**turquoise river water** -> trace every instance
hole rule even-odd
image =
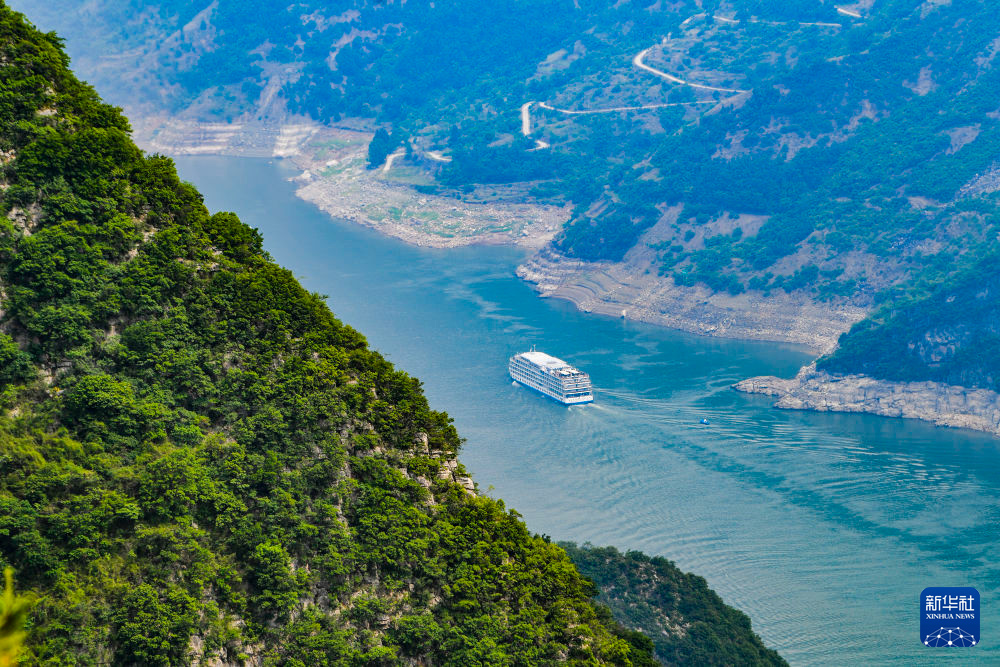
[[[291,168],[278,161],[188,156],[177,160],[181,175],[198,186],[212,210],[231,210],[264,233],[266,248],[310,289],[325,294],[337,317],[360,330],[392,362],[421,379],[433,407],[450,412],[466,442],[461,457],[482,490],[520,511],[531,529],[553,537],[660,554],[702,577],[729,603],[749,613],[761,638],[795,665],[847,665],[1000,664],[1000,534],[1000,439],[913,422],[864,416],[776,411],[767,399],[736,394],[730,384],[761,373],[791,376],[810,356],[795,346],[704,338],[652,326],[581,314],[565,303],[540,299],[513,273],[524,252],[509,248],[483,247],[443,250],[414,248],[352,224],[335,221],[295,196]],[[918,596],[926,586],[975,586],[983,596],[982,642],[975,649],[926,649],[919,641]],[[591,373],[597,402],[568,409],[512,384],[505,371],[508,356],[534,345]]]

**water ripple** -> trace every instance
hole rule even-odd
[[[580,314],[566,303],[540,299],[512,274],[523,254],[510,248],[467,248],[446,252],[408,247],[351,224],[334,222],[296,198],[280,163],[229,158],[182,158],[177,161],[183,177],[198,184],[212,210],[238,210],[246,223],[261,229],[273,256],[303,277],[307,288],[326,294],[338,317],[362,331],[374,347],[423,381],[432,406],[449,411],[467,442],[461,457],[481,487],[522,513],[531,529],[557,537],[637,549],[666,557],[703,576],[725,600],[752,615],[755,630],[794,665],[920,665],[932,660],[916,639],[916,595],[928,585],[973,585],[988,600],[999,596],[1000,450],[997,439],[915,423],[856,415],[796,413],[771,410],[769,399],[730,392],[729,384],[745,377],[768,374],[791,376],[810,355],[791,346],[700,338],[616,319]],[[579,364],[595,378],[597,403],[569,410],[510,384],[503,371],[508,355],[533,345]],[[994,641],[962,656],[963,663],[1000,664],[1000,650]],[[1000,634],[1000,615],[985,616],[983,633]]]

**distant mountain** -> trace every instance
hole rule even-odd
[[[841,337],[838,349],[816,362],[819,370],[837,374],[859,374],[899,382],[927,381],[1000,392],[1000,267],[996,257],[989,257],[952,279],[931,289],[928,295],[909,298],[901,298],[882,308]]]
[[[1000,82],[994,62],[997,14],[986,1],[930,3],[899,0],[839,8],[830,2],[601,3],[560,1],[483,3],[441,2],[311,4],[210,2],[63,2],[61,7],[25,0],[19,4],[46,20],[104,38],[81,43],[79,58],[96,82],[140,108],[215,119],[296,113],[325,123],[349,116],[392,127],[423,146],[450,151],[454,159],[438,174],[442,183],[535,181],[537,196],[567,199],[577,211],[555,246],[570,256],[591,260],[619,260],[659,221],[668,231],[657,236],[655,269],[682,284],[703,283],[717,290],[803,290],[819,300],[844,299],[869,305],[928,265],[940,266],[991,247],[994,206],[988,174],[998,156],[1000,129],[992,93]],[[726,223],[741,213],[757,216],[752,224]],[[529,136],[523,134],[521,107],[528,102]],[[675,203],[685,205],[679,217],[664,216]],[[552,147],[536,151],[538,138]]]

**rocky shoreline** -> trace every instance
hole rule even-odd
[[[777,397],[775,407],[781,409],[860,413],[891,417],[924,420],[940,426],[970,429],[1000,436],[1000,394],[986,389],[972,389],[932,382],[891,382],[860,375],[836,376],[817,370],[814,363],[801,370],[795,378],[787,379],[767,376],[748,379],[735,384],[733,388],[739,392]]]
[[[419,191],[413,187],[424,177],[420,168],[394,160],[391,168],[367,169],[367,148],[372,136],[359,122],[350,127],[321,126],[307,119],[289,117],[286,121],[215,123],[146,116],[136,123],[135,140],[144,150],[172,155],[223,155],[290,159],[301,171],[296,180],[296,195],[336,218],[348,220],[417,246],[443,248],[473,245],[516,245],[535,250],[550,242],[570,214],[566,208],[523,203],[490,196],[478,202]]]
[[[333,218],[344,219],[374,229],[383,234],[420,247],[452,248],[473,245],[516,245],[535,250],[550,242],[569,215],[563,208],[530,204],[470,202],[438,195],[423,194],[404,184],[388,180],[383,174],[366,169],[364,156],[356,153],[339,159],[335,165],[316,165],[315,161],[301,156],[295,159],[296,164],[306,169],[298,179],[296,196],[315,205]]]
[[[831,350],[840,335],[868,313],[864,308],[850,306],[834,307],[777,291],[766,297],[745,293],[737,296],[715,293],[702,286],[679,286],[671,279],[658,276],[653,267],[637,263],[586,262],[567,258],[546,247],[519,267],[516,275],[533,284],[542,296],[568,300],[581,310],[655,324],[704,335],[801,344],[821,353]]]

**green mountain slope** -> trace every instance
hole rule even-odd
[[[30,31],[16,15],[2,9],[3,145],[7,157],[2,242],[4,302],[4,401],[0,549],[24,582],[45,592],[31,636],[32,658],[40,661],[76,655],[82,663],[173,664],[200,654],[238,662],[247,656],[303,664],[337,661],[385,662],[405,655],[452,662],[569,659],[627,662],[630,648],[596,619],[587,585],[560,550],[527,533],[522,523],[497,502],[468,495],[457,482],[463,471],[453,463],[459,440],[446,415],[430,411],[416,381],[393,368],[262,252],[260,236],[229,214],[208,215],[194,189],[179,182],[168,159],[144,156],[131,144],[124,119],[69,74],[55,38]]]
[[[970,267],[961,274],[930,289],[928,295],[898,301],[881,309],[842,336],[835,351],[817,362],[817,369],[836,374],[862,374],[896,382],[929,381],[977,389],[1000,391],[1000,279],[997,255],[993,255]]]
[[[430,409],[417,381],[394,368],[263,252],[261,236],[229,213],[209,214],[195,188],[179,181],[170,159],[144,155],[132,144],[126,119],[71,74],[58,38],[37,31],[0,3],[0,206],[0,567],[13,566],[20,589],[40,595],[29,622],[24,664],[98,665],[251,664],[283,665],[364,664],[652,664],[649,640],[620,626],[592,599],[596,591],[558,546],[528,532],[518,515],[497,501],[470,493],[471,482],[456,457],[461,442],[447,415]]]
[[[635,628],[652,638],[656,656],[663,665],[784,665],[788,664],[775,652],[767,649],[754,640],[749,617],[725,605],[702,578],[681,572],[674,564],[663,558],[651,558],[638,552],[622,553],[612,547],[600,548],[589,545],[580,546],[570,543],[560,543],[583,574],[593,580],[600,590],[598,600],[609,607],[617,618],[628,627]]]

